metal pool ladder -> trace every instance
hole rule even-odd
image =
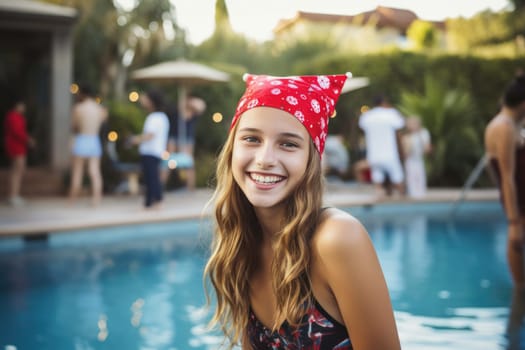
[[[483,170],[485,169],[489,159],[489,155],[485,153],[480,159],[475,167],[467,179],[463,187],[459,197],[452,205],[451,211],[451,215],[454,215],[456,211],[459,206],[465,199],[466,195],[480,176]]]

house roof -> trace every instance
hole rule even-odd
[[[387,27],[393,27],[405,33],[411,23],[418,18],[416,14],[410,10],[393,8],[379,6],[374,10],[365,12],[357,16],[363,16],[365,23],[372,20],[377,22],[376,26],[380,28]]]
[[[341,15],[314,13],[298,11],[293,19],[285,19],[280,21],[274,30],[274,33],[277,34],[285,30],[301,20],[322,23],[357,23],[368,24],[375,23],[376,27],[381,28],[395,28],[404,33],[413,21],[419,18],[413,11],[403,9],[379,6],[373,10],[364,12],[354,15]],[[439,27],[442,27],[439,22],[432,22]]]

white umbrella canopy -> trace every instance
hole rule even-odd
[[[131,79],[138,81],[158,82],[167,83],[172,82],[178,84],[178,107],[179,111],[178,126],[178,135],[179,149],[185,142],[186,126],[184,123],[184,114],[185,112],[183,107],[186,100],[187,90],[189,86],[229,81],[229,74],[199,63],[189,61],[182,59],[177,60],[162,62],[151,66],[136,70],[131,73]]]
[[[342,94],[352,91],[365,87],[369,85],[369,78],[365,77],[353,77],[346,80],[341,91]]]
[[[225,82],[229,81],[229,76],[228,74],[205,65],[184,60],[173,60],[159,63],[151,66],[136,70],[132,72],[131,77],[133,80],[152,81],[170,81],[185,85],[190,85],[205,84],[215,82]]]

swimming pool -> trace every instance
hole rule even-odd
[[[46,240],[23,241],[17,238],[0,239],[0,349],[12,350],[33,349],[46,350],[83,349],[216,349],[222,338],[217,333],[206,333],[205,325],[209,315],[203,308],[202,271],[206,259],[209,229],[209,222],[180,221],[173,223],[140,225],[52,235]],[[504,349],[507,342],[505,331],[509,317],[512,290],[505,257],[506,224],[499,203],[495,202],[464,203],[452,216],[450,204],[382,205],[347,209],[362,221],[369,231],[379,256],[390,290],[403,349]]]

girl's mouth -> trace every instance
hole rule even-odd
[[[264,175],[252,173],[250,173],[250,178],[255,182],[258,184],[267,185],[274,184],[280,182],[284,179],[284,177],[275,175]]]

